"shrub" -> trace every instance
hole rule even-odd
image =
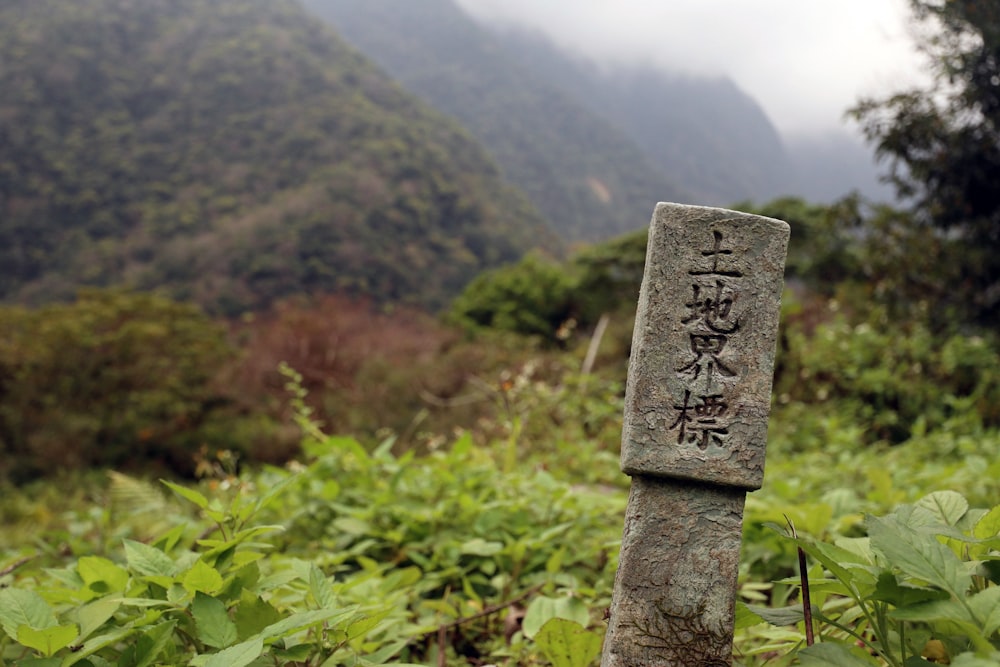
[[[223,331],[194,306],[184,305],[154,295],[114,291],[86,290],[75,302],[30,310],[11,306],[0,310],[0,393],[0,475],[21,480],[52,471],[54,467],[159,465],[186,472],[192,468],[194,454],[203,446],[230,446],[227,430],[240,417],[232,411],[230,395],[216,384],[220,372],[235,353]]]

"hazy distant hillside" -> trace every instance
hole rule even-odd
[[[853,189],[874,200],[884,202],[893,202],[896,197],[892,187],[880,182],[881,171],[874,160],[872,149],[864,144],[860,138],[852,137],[845,131],[816,136],[795,138],[786,141],[787,149],[795,169],[795,192],[810,201],[828,203],[840,198]]]
[[[523,190],[566,239],[593,240],[646,226],[656,201],[690,199],[624,132],[586,107],[565,90],[538,73],[531,62],[518,63],[495,37],[472,21],[449,0],[304,0],[304,4],[318,15],[327,18],[343,36],[375,60],[411,90],[458,119],[489,148],[511,181]]]
[[[483,268],[518,258],[527,247],[556,244],[536,210],[502,181],[488,155],[460,128],[409,95],[291,0],[33,0],[0,5],[0,299],[40,302],[72,293],[79,284],[125,284],[146,288],[161,286],[219,310],[234,312],[295,291],[342,289],[438,306]]]
[[[704,203],[725,204],[744,199],[762,199],[784,194],[792,173],[791,165],[778,133],[760,106],[728,79],[670,75],[650,67],[622,67],[604,68],[564,53],[542,35],[525,31],[505,29],[495,32],[508,52],[522,64],[530,64],[537,73],[557,82],[593,111],[604,115],[625,131],[671,179]]]
[[[757,102],[727,79],[672,75],[650,67],[599,66],[561,51],[541,34],[497,26],[494,30],[508,52],[573,93],[578,98],[622,127],[674,181],[706,203],[728,204],[742,198],[760,201],[791,194],[815,201],[834,201],[855,190],[878,200],[892,200],[892,191],[880,183],[871,149],[845,131],[816,136],[782,137]]]

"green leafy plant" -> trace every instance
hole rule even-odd
[[[823,541],[807,536],[789,537],[818,564],[809,573],[808,584],[814,604],[811,615],[818,621],[819,643],[801,648],[803,636],[787,635],[786,646],[806,665],[890,665],[894,667],[911,667],[932,661],[971,666],[996,664],[1000,650],[1000,505],[991,509],[971,509],[963,495],[953,491],[937,491],[912,504],[902,504],[887,516],[867,516],[867,536]],[[802,606],[779,609],[751,606],[749,612],[780,627],[798,623],[804,633]]]
[[[576,621],[556,617],[545,623],[536,636],[536,642],[548,661],[555,667],[586,667],[591,664],[601,651],[602,635],[585,627]]]
[[[384,631],[395,622],[392,603],[377,598],[360,603],[343,593],[315,564],[269,555],[270,545],[261,540],[282,527],[254,523],[257,514],[298,479],[289,475],[260,494],[244,483],[231,490],[229,499],[207,497],[199,491],[166,481],[168,488],[197,507],[213,524],[191,539],[184,525],[178,525],[148,543],[125,539],[114,559],[84,555],[65,568],[50,570],[35,587],[16,586],[0,590],[0,656],[38,667],[79,665],[93,667],[114,664],[190,664],[199,667],[232,667],[252,664],[264,655],[270,664],[335,665],[386,665],[407,643]]]

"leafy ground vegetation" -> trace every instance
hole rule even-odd
[[[350,299],[292,302],[235,322],[215,323],[194,309],[158,297],[118,292],[87,292],[73,305],[4,312],[3,362],[3,404],[30,408],[4,411],[4,434],[18,434],[21,450],[5,449],[4,461],[35,461],[4,486],[0,543],[0,656],[11,665],[378,665],[589,665],[596,662],[613,582],[628,480],[618,472],[617,453],[632,305],[646,239],[636,235],[588,249],[559,266],[536,257],[476,281],[450,311],[451,326],[415,311],[381,311]],[[789,219],[799,232],[789,260],[764,487],[747,498],[734,660],[747,665],[985,665],[998,661],[1000,554],[1000,354],[995,336],[970,324],[948,325],[865,277],[879,256],[854,240],[843,219],[862,210],[855,201],[823,208],[785,199],[764,211]],[[812,605],[806,622],[798,550],[802,549]],[[183,436],[164,427],[182,416],[193,425]]]
[[[312,422],[304,376],[287,369],[282,377],[304,433],[300,452],[282,466],[241,466],[231,449],[206,452],[195,464],[201,481],[158,483],[140,475],[65,476],[5,488],[0,561],[1,656],[13,665],[204,664],[592,664],[609,603],[628,481],[616,470],[616,432],[621,411],[621,383],[608,358],[586,377],[569,365],[580,359],[576,348],[556,354],[542,349],[470,387],[493,395],[477,405],[474,426],[411,441],[325,436]],[[750,494],[746,512],[736,656],[741,664],[923,664],[918,656],[948,656],[952,664],[995,665],[1000,498],[1000,430],[975,401],[994,391],[1000,357],[986,339],[931,346],[901,333],[912,363],[968,365],[972,383],[944,386],[932,377],[900,382],[893,388],[900,405],[937,406],[943,411],[896,436],[868,412],[858,388],[875,391],[902,363],[887,354],[871,355],[879,340],[864,334],[864,324],[846,325],[839,307],[804,316],[799,301],[786,300],[788,348],[783,350],[763,490]],[[810,355],[795,352],[799,340],[809,340],[810,353],[839,353],[840,375],[858,384],[808,381]],[[812,623],[821,641],[807,649],[798,572],[797,546],[808,554]],[[843,326],[863,327],[857,336],[843,334]]]

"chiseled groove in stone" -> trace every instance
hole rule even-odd
[[[772,376],[785,255],[790,230],[783,221],[721,209],[660,203],[656,208],[650,228],[645,272],[638,305],[626,397],[622,446],[622,469],[626,473],[699,480],[756,490],[762,482]],[[690,406],[696,408],[700,397],[723,396],[714,400],[725,403],[725,413],[717,420],[727,433],[708,437],[705,448],[680,442],[676,423],[684,403],[685,391],[691,391]],[[724,301],[728,310],[698,319],[697,302],[704,309],[704,302]],[[694,347],[709,348],[723,346],[717,354],[695,352]],[[691,275],[714,269],[730,275]],[[715,256],[703,254],[714,249],[719,251]]]

